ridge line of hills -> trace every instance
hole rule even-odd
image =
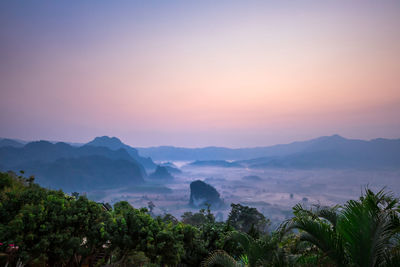
[[[335,134],[331,136],[325,136],[305,141],[298,141],[286,144],[279,144],[270,146],[247,148],[233,148],[215,147],[193,148],[187,148],[166,146],[143,148],[136,148],[142,156],[148,156],[155,160],[161,160],[190,161],[199,160],[203,161],[212,160],[230,160],[235,161],[250,160],[259,158],[274,157],[282,157],[306,152],[317,151],[324,151],[335,150],[338,146],[343,151],[346,147],[352,153],[356,150],[361,150],[364,152],[373,153],[375,148],[380,154],[386,150],[391,154],[394,151],[398,153],[400,149],[400,139],[389,139],[379,138],[370,140],[348,139]]]
[[[34,175],[39,183],[43,186],[70,191],[78,191],[91,189],[110,188],[142,184],[144,183],[147,176],[146,170],[153,170],[158,166],[149,158],[141,157],[135,149],[122,143],[119,139],[115,138],[104,137],[97,137],[90,142],[81,146],[75,146],[62,142],[52,143],[48,141],[36,141],[23,144],[11,139],[0,139],[0,170],[5,171],[11,170],[17,172],[23,169],[27,175]]]
[[[337,134],[329,136],[323,136],[303,141],[296,141],[284,144],[279,144],[268,146],[247,147],[235,148],[212,146],[192,148],[173,146],[136,147],[134,147],[124,144],[116,137],[112,137],[104,136],[98,137],[87,143],[76,143],[68,142],[46,141],[54,144],[59,143],[65,143],[75,147],[79,147],[87,145],[102,146],[115,150],[123,147],[131,156],[139,161],[146,168],[154,169],[156,166],[152,160],[161,161],[180,160],[184,161],[209,160],[228,160],[235,161],[248,160],[265,157],[274,156],[283,156],[300,152],[312,146],[325,145],[329,143],[331,146],[339,142],[344,142],[361,145],[382,145],[393,144],[397,145],[400,141],[400,139],[378,138],[367,140],[345,138]],[[31,142],[17,139],[5,138],[0,138],[0,147],[8,146],[21,147]]]
[[[400,149],[400,139],[391,139],[379,138],[368,140],[352,139],[348,139],[336,134],[331,136],[324,136],[304,141],[298,141],[286,144],[280,144],[269,146],[242,148],[211,147],[195,148],[189,148],[169,146],[147,147],[148,148],[138,147],[134,148],[121,142],[118,138],[105,136],[98,137],[87,143],[79,146],[68,143],[75,147],[92,146],[106,147],[112,150],[116,150],[122,148],[126,150],[130,156],[143,165],[145,169],[149,169],[153,170],[158,166],[152,161],[212,161],[217,160],[240,161],[247,161],[271,157],[278,158],[295,155],[299,156],[303,153],[309,154],[321,151],[335,151],[340,150],[340,154],[355,154],[358,152],[369,154],[377,154],[388,153],[388,156],[397,155]],[[0,138],[0,147],[8,146],[17,147],[22,147],[26,145],[14,139]],[[359,155],[364,157],[366,155]]]
[[[67,190],[75,190],[105,188],[142,184],[148,176],[146,171],[154,171],[157,167],[152,158],[158,161],[192,161],[187,167],[224,167],[246,168],[321,169],[325,168],[336,169],[400,169],[400,139],[387,139],[379,138],[368,141],[347,139],[337,135],[332,135],[304,141],[266,147],[233,149],[227,148],[210,147],[194,149],[188,148],[162,147],[145,149],[141,148],[136,149],[123,143],[116,137],[97,137],[93,140],[81,146],[74,146],[63,142],[53,143],[46,141],[37,141],[24,144],[12,139],[0,139],[0,170],[5,171],[12,170],[16,171],[25,170],[27,175],[34,174],[42,185]],[[180,171],[165,163],[164,169]]]

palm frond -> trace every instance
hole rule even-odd
[[[301,230],[300,237],[300,241],[306,241],[314,245],[320,249],[326,256],[330,258],[339,265],[345,264],[345,257],[344,250],[342,244],[342,240],[341,236],[336,233],[330,225],[318,220],[314,220],[307,218],[296,218],[296,219],[289,228],[295,228]]]
[[[326,220],[330,222],[334,228],[336,227],[339,215],[338,214],[338,209],[341,207],[337,205],[333,207],[318,207],[317,211],[316,212],[316,216],[317,216]]]
[[[380,262],[379,266],[392,267],[396,267],[400,266],[400,251],[399,249],[395,249],[395,250],[386,252],[382,262]]]
[[[380,209],[379,205],[382,204],[382,200],[384,200],[384,195],[379,191],[375,196],[371,191],[367,191],[365,197],[359,201],[352,200],[347,202],[342,213],[343,217],[338,224],[338,230],[342,235],[346,245],[346,249],[353,262],[361,266],[374,266],[384,258],[385,250],[390,244],[394,233],[392,221],[390,218],[390,214],[385,210]]]
[[[230,240],[234,241],[238,243],[243,247],[244,251],[249,251],[251,247],[251,243],[255,242],[253,238],[247,234],[242,232],[238,232],[234,231],[235,232],[231,232],[226,236],[225,241]]]
[[[201,263],[201,267],[224,266],[222,267],[240,267],[241,265],[236,262],[234,258],[229,255],[229,254],[222,250],[216,250],[207,258]]]

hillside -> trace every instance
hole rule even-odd
[[[97,137],[93,140],[89,142],[86,144],[87,146],[106,147],[112,150],[118,150],[122,148],[126,150],[132,158],[139,162],[144,168],[154,170],[157,166],[152,160],[150,157],[144,158],[146,157],[141,157],[136,149],[130,146],[125,144],[119,139],[115,137],[101,136],[103,137]]]
[[[24,146],[24,144],[13,139],[4,138],[0,138],[0,147],[8,147],[6,146],[13,147],[20,147]]]
[[[21,148],[9,147],[0,147],[0,166],[2,171],[15,170],[13,171],[25,170],[28,175],[35,175],[38,182],[43,185],[53,188],[61,188],[65,190],[82,190],[109,187],[113,187],[135,183],[143,183],[143,178],[146,174],[144,168],[123,149],[113,151],[105,147],[84,146],[80,147],[74,147],[65,143],[59,143],[53,144],[46,141],[30,142]]]
[[[35,175],[37,182],[43,186],[56,189],[61,188],[66,191],[83,191],[95,189],[107,189],[125,186],[130,186],[144,183],[143,176],[139,165],[123,159],[110,159],[103,156],[92,155],[75,158],[64,158],[58,159],[52,162],[42,163],[33,162],[19,166],[15,169],[25,170],[26,173]]]
[[[297,168],[301,169],[320,168],[344,168],[367,169],[376,169],[384,168],[391,169],[400,167],[400,139],[395,140],[385,139],[376,139],[369,141],[347,139],[337,135],[327,137],[323,137],[305,142],[300,143],[295,143],[296,148],[303,147],[297,151],[293,148],[293,153],[286,155],[264,157],[238,162],[250,168],[268,168],[272,167],[281,168]],[[288,144],[285,148],[290,148]]]
[[[198,208],[199,207],[203,207],[208,204],[213,206],[214,207],[219,207],[224,204],[223,203],[223,202],[218,191],[212,186],[200,180],[197,180],[190,183],[190,199],[189,204],[190,206]]]
[[[173,180],[174,178],[169,172],[167,168],[168,167],[161,166],[157,166],[155,172],[151,173],[149,176],[150,179],[154,179],[162,181],[165,180]]]

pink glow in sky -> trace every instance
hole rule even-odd
[[[396,1],[122,1],[1,1],[0,6],[0,137],[20,138],[29,140],[44,139],[86,142],[98,135],[118,136],[127,143],[136,146],[176,145],[193,147],[214,145],[235,147],[269,145],[337,133],[346,137],[366,139],[381,137],[400,138],[400,2]]]

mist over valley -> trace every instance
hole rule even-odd
[[[195,149],[169,147],[167,154],[164,147],[152,148],[145,153],[145,149],[137,149],[123,143],[116,137],[97,137],[89,143],[80,145],[57,142],[40,141],[23,143],[9,139],[0,139],[0,171],[15,171],[24,170],[27,175],[34,175],[36,182],[45,187],[83,194],[98,202],[113,204],[123,200],[127,201],[135,207],[147,207],[150,202],[154,203],[153,213],[157,215],[170,214],[179,219],[185,211],[195,212],[204,207],[206,200],[199,205],[190,204],[191,195],[190,184],[197,180],[202,181],[216,189],[221,201],[217,203],[208,203],[221,221],[227,218],[232,202],[256,208],[272,221],[274,226],[291,216],[291,208],[299,202],[309,206],[314,204],[325,205],[342,204],[349,199],[355,198],[367,187],[376,190],[386,187],[395,193],[400,191],[400,139],[376,139],[369,141],[347,139],[337,135],[333,135],[289,144],[266,147],[235,149],[211,147]]]

